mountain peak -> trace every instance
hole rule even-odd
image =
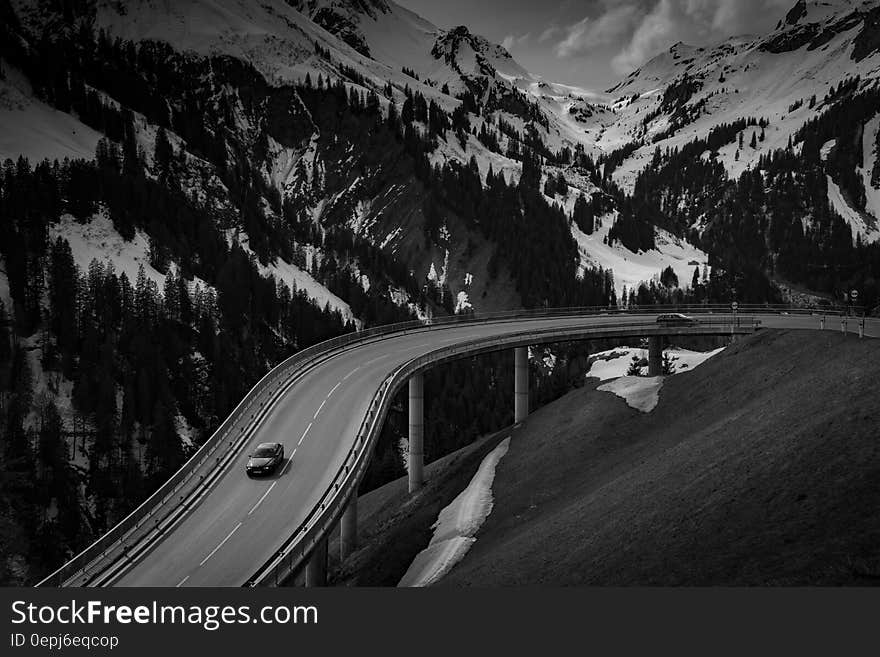
[[[285,0],[293,7],[308,17],[314,22],[335,35],[359,52],[367,56],[371,55],[369,45],[361,29],[361,22],[364,17],[370,18],[374,21],[383,14],[388,14],[392,10],[384,0]]]
[[[807,13],[806,0],[797,0],[796,4],[788,12],[784,20],[784,24],[789,25],[793,25],[800,21]]]
[[[784,25],[791,26],[803,24],[820,22],[837,15],[851,11],[861,4],[869,4],[858,0],[798,0],[780,23],[780,28]]]

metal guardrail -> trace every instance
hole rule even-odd
[[[38,586],[85,585],[120,558],[152,532],[173,512],[177,505],[199,490],[210,472],[221,463],[231,450],[237,449],[241,438],[252,429],[251,422],[282,388],[312,366],[350,347],[417,330],[421,331],[475,322],[481,323],[570,316],[622,315],[655,314],[665,312],[684,312],[694,314],[730,313],[729,305],[675,305],[620,308],[616,307],[576,307],[464,314],[386,325],[343,335],[317,344],[298,352],[275,367],[256,383],[214,433],[179,470],[133,511],[105,534],[39,583]],[[741,305],[738,313],[766,312],[842,315],[864,310],[850,308],[828,309],[822,308],[804,309],[787,306],[757,305]],[[360,434],[375,432],[375,424],[388,410],[374,409],[383,392],[381,388],[374,398],[353,449],[362,445]],[[330,489],[339,489],[338,475]],[[363,459],[358,473],[365,469],[367,459]],[[258,576],[253,583],[262,583],[266,578]],[[323,500],[317,509],[322,510],[327,506]],[[352,468],[347,459],[345,468]]]

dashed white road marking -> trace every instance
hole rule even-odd
[[[267,496],[275,486],[277,483],[276,479],[271,485],[264,493],[250,510],[247,515],[251,515],[260,505]]]
[[[316,419],[318,415],[319,415],[325,404],[326,404],[327,398],[325,398],[322,402],[313,416],[313,419]]]
[[[235,527],[199,564],[201,566],[211,558],[229,539],[237,530],[243,524],[240,521]]]
[[[182,586],[189,578],[191,576],[187,575],[176,585],[176,588],[178,588]]]
[[[367,362],[364,364],[369,365],[385,358],[390,354],[384,354]]]
[[[297,451],[297,447],[296,449],[295,447],[289,458],[282,473],[283,474],[287,472],[290,468],[292,465],[292,461]]]
[[[331,389],[327,395],[327,399],[341,386],[342,382],[343,381],[340,381]]]
[[[299,440],[297,444],[298,446],[301,445],[304,439],[308,433],[312,426],[312,423],[310,422],[306,429]]]
[[[347,380],[347,379],[360,369],[360,366],[359,366],[355,368],[344,377],[343,376],[343,381]]]

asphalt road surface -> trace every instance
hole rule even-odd
[[[583,326],[587,327],[616,326],[654,321],[654,315],[619,315],[572,318],[547,318],[483,324],[458,325],[387,339],[343,352],[312,369],[292,387],[267,416],[249,442],[199,504],[167,533],[163,540],[112,583],[121,586],[241,586],[299,526],[318,501],[348,454],[371,400],[382,381],[401,364],[424,353],[459,342],[531,330]],[[275,475],[251,479],[244,474],[247,456],[258,443],[283,442],[287,461]],[[765,328],[818,329],[819,317],[795,315],[747,315],[760,317]],[[880,320],[868,320],[868,335],[880,338]],[[840,331],[840,319],[829,317],[826,329]],[[850,320],[849,331],[857,330],[857,322]]]

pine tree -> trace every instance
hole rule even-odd
[[[164,127],[160,127],[157,133],[154,150],[154,162],[159,173],[159,177],[163,182],[167,182],[170,172],[170,168],[174,158],[174,151]]]
[[[628,369],[626,375],[633,377],[638,377],[642,376],[642,368],[641,364],[642,360],[638,355],[633,355]]]
[[[4,365],[9,362],[11,358],[12,350],[10,339],[10,327],[11,323],[8,316],[2,299],[0,299],[0,365]]]

